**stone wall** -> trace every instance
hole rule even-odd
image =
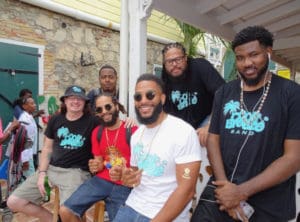
[[[118,72],[119,68],[119,32],[109,29],[86,23],[75,19],[14,0],[0,0],[0,38],[41,45],[45,47],[44,56],[44,95],[52,95],[58,98],[69,84],[80,84],[88,90],[98,86],[98,71],[102,64],[110,64],[115,67]],[[147,50],[148,55],[147,64],[147,72],[152,72],[153,64],[160,64],[162,59],[161,54],[162,45],[156,42],[148,41]],[[85,65],[81,65],[80,59],[83,54]]]

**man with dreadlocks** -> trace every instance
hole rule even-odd
[[[242,30],[237,34],[232,43],[232,47],[236,58],[236,65],[240,78],[224,85],[216,92],[207,145],[208,156],[213,170],[213,175],[201,196],[197,207],[192,218],[192,222],[204,221],[217,222],[232,222],[238,220],[256,222],[280,222],[287,221],[295,217],[295,175],[300,168],[300,86],[296,83],[273,74],[268,70],[268,66],[272,52],[273,40],[272,34],[264,28],[259,26],[252,26]]]
[[[176,116],[191,124],[197,131],[200,143],[202,146],[206,146],[206,140],[208,132],[208,121],[204,120],[210,115],[215,91],[224,83],[223,79],[212,65],[206,60],[202,58],[188,58],[186,51],[182,44],[176,42],[174,43],[167,44],[162,51],[163,57],[163,64],[162,79],[166,87],[166,101],[164,105],[164,110],[168,113]]]
[[[64,204],[60,209],[60,214],[62,221],[69,222],[80,222],[83,215],[87,209],[100,200],[105,200],[107,210],[110,222],[111,220],[112,222],[120,206],[124,204],[131,190],[131,188],[122,185],[122,181],[112,181],[110,174],[110,168],[116,166],[125,167],[130,167],[130,147],[127,140],[127,130],[125,126],[125,122],[119,119],[119,112],[126,113],[124,107],[117,101],[116,97],[111,94],[104,92],[95,99],[95,110],[96,114],[100,119],[101,125],[97,127],[93,130],[91,139],[92,143],[92,151],[94,158],[89,161],[90,172],[96,175],[88,180],[79,187]],[[138,127],[134,126],[131,129],[133,133]],[[100,128],[102,132],[100,138],[98,137]]]

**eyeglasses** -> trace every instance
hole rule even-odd
[[[106,111],[110,111],[112,109],[112,105],[111,104],[107,104],[102,107],[101,106],[97,107],[96,106],[95,112],[99,114],[100,114],[104,111],[105,108]],[[104,109],[103,108],[104,106]]]
[[[153,100],[156,94],[154,91],[147,91],[145,94],[146,98],[149,100]],[[140,102],[141,101],[143,96],[142,95],[141,93],[135,93],[134,95],[134,99],[136,102]]]
[[[175,62],[175,64],[179,64],[182,63],[185,57],[185,55],[171,59],[166,59],[164,63],[166,63],[164,64],[170,66],[173,65]]]

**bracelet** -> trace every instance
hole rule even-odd
[[[40,174],[41,173],[45,173],[46,175],[47,171],[45,170],[46,171],[39,170],[38,173]]]

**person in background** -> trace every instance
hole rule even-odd
[[[130,166],[130,147],[127,140],[127,130],[125,127],[125,122],[119,119],[119,112],[126,113],[124,107],[119,103],[115,97],[108,93],[103,93],[96,98],[96,114],[100,119],[101,125],[95,128],[92,133],[92,150],[94,158],[89,161],[90,172],[94,174],[95,176],[83,183],[60,208],[60,214],[62,221],[69,222],[80,222],[83,215],[87,209],[100,200],[104,200],[109,217],[112,222],[120,206],[124,204],[131,190],[131,188],[122,185],[122,181],[112,181],[109,175],[110,168],[114,166]],[[138,128],[136,126],[131,128],[131,134]],[[99,131],[103,133],[100,137]]]
[[[30,90],[25,88],[25,89],[20,90],[19,94],[19,98],[14,101],[13,104],[14,111],[13,112],[15,118],[18,119],[23,111],[22,106],[22,100],[25,98],[32,97],[32,91]],[[35,118],[40,116],[40,115],[44,114],[44,110],[38,110],[33,113],[33,117]]]
[[[38,171],[33,175],[25,180],[9,197],[7,201],[7,205],[13,212],[21,212],[27,215],[39,218],[42,222],[52,222],[53,218],[52,213],[42,206],[41,203],[45,194],[44,182],[47,175],[50,184],[57,186],[59,190],[61,204],[86,180],[90,177],[88,162],[92,157],[91,146],[91,141],[90,139],[92,131],[99,123],[96,117],[91,114],[89,104],[89,98],[85,95],[85,91],[81,86],[74,85],[67,88],[64,94],[60,99],[62,103],[60,113],[54,116],[50,119],[45,132],[45,136],[43,148],[41,153]]]
[[[163,62],[162,79],[166,88],[166,101],[164,105],[164,110],[168,113],[180,118],[192,125],[197,131],[201,146],[206,146],[206,141],[208,133],[209,121],[209,116],[211,113],[214,96],[214,94],[219,87],[225,83],[225,82],[221,76],[213,66],[208,61],[203,58],[189,58],[186,53],[186,51],[182,44],[176,42],[174,43],[170,43],[165,46],[162,51],[163,57]]]
[[[13,120],[6,129],[3,129],[1,116],[0,118],[0,162],[2,159],[2,155],[3,151],[2,148],[2,144],[7,141],[8,141],[12,134],[14,130],[18,128],[20,124],[18,120]]]
[[[25,128],[27,132],[26,137],[25,149],[23,150],[21,155],[22,167],[22,172],[24,179],[35,173],[35,168],[33,159],[33,155],[37,155],[37,151],[38,145],[37,143],[38,139],[38,132],[36,123],[33,117],[33,113],[34,113],[36,109],[36,105],[34,99],[31,97],[24,97],[22,100],[21,106],[23,111],[20,115],[18,120]]]
[[[142,124],[134,134],[131,139],[131,149],[130,168],[117,166],[111,167],[110,176],[115,180],[122,178],[123,184],[133,188],[126,202],[126,205],[120,208],[113,222],[144,222],[173,221],[178,222],[189,221],[189,209],[191,205],[191,200],[195,192],[196,183],[200,166],[201,154],[199,142],[196,132],[188,123],[163,111],[163,107],[166,97],[163,83],[161,79],[152,74],[143,74],[137,80],[134,97],[135,103],[135,109],[138,121]]]
[[[114,67],[111,66],[106,64],[101,67],[99,71],[99,83],[100,87],[98,88],[93,89],[90,91],[89,92],[87,96],[89,97],[91,107],[93,110],[94,112],[95,106],[95,98],[104,92],[110,93],[115,96],[118,100],[117,82],[117,73]]]
[[[210,127],[207,147],[208,155],[213,171],[213,175],[201,196],[191,221],[196,222],[200,221],[231,222],[238,220],[256,222],[279,222],[288,221],[296,216],[295,189],[296,174],[300,169],[300,87],[297,83],[280,77],[272,73],[268,69],[273,43],[273,36],[266,28],[259,26],[250,26],[237,33],[232,43],[232,47],[236,58],[236,65],[240,78],[224,85],[216,92]]]

